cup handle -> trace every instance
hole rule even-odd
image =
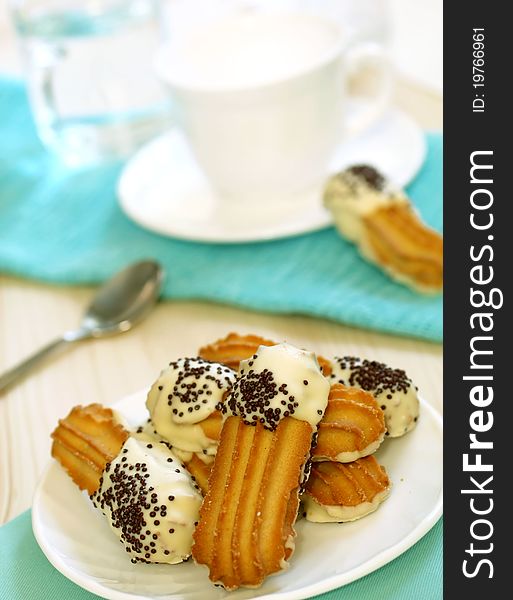
[[[389,104],[393,89],[393,78],[392,65],[385,51],[379,44],[372,42],[363,42],[348,50],[346,66],[346,77],[353,75],[364,68],[371,67],[378,72],[378,83],[377,88],[369,105],[362,108],[349,115],[344,125],[346,133],[350,136],[354,136],[366,129],[382,115]]]

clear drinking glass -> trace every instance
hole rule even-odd
[[[159,20],[159,0],[11,0],[12,13],[24,58],[29,95],[39,135],[45,145],[59,154],[66,163],[79,164],[126,155],[165,128],[169,118],[169,102],[152,69],[153,56],[160,41]]]

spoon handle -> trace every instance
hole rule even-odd
[[[67,339],[65,335],[48,344],[13,368],[7,371],[0,376],[0,393],[12,385],[41,363],[45,359],[62,347],[76,341],[75,339]]]

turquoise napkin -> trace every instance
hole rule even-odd
[[[121,162],[78,170],[67,169],[43,149],[36,136],[23,85],[16,80],[0,79],[0,272],[64,284],[88,284],[100,282],[129,262],[144,257],[154,257],[163,263],[167,273],[163,297],[174,299],[203,299],[274,313],[297,313],[328,318],[356,326],[436,341],[442,340],[442,301],[440,297],[423,297],[393,282],[378,269],[364,261],[353,246],[342,239],[333,228],[289,239],[236,245],[194,243],[163,237],[144,230],[124,216],[117,204],[115,186],[122,168]],[[440,231],[442,224],[442,139],[440,134],[427,134],[428,154],[424,167],[407,190],[426,221]]]
[[[318,600],[440,600],[442,596],[442,520],[440,520],[424,537],[407,552],[378,570],[348,585],[316,597]],[[17,518],[0,528],[0,600],[92,600],[98,597],[83,590],[68,580],[53,568],[37,545],[31,529],[31,513],[27,511]]]

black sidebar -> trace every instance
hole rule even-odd
[[[513,549],[512,491],[513,487],[513,421],[511,408],[513,404],[513,363],[511,281],[513,274],[513,84],[513,31],[507,3],[468,0],[464,2],[446,2],[444,8],[444,232],[445,255],[444,314],[444,426],[445,430],[444,569],[444,597],[451,600],[463,592],[465,598],[484,598],[501,590],[500,597],[513,598]]]

